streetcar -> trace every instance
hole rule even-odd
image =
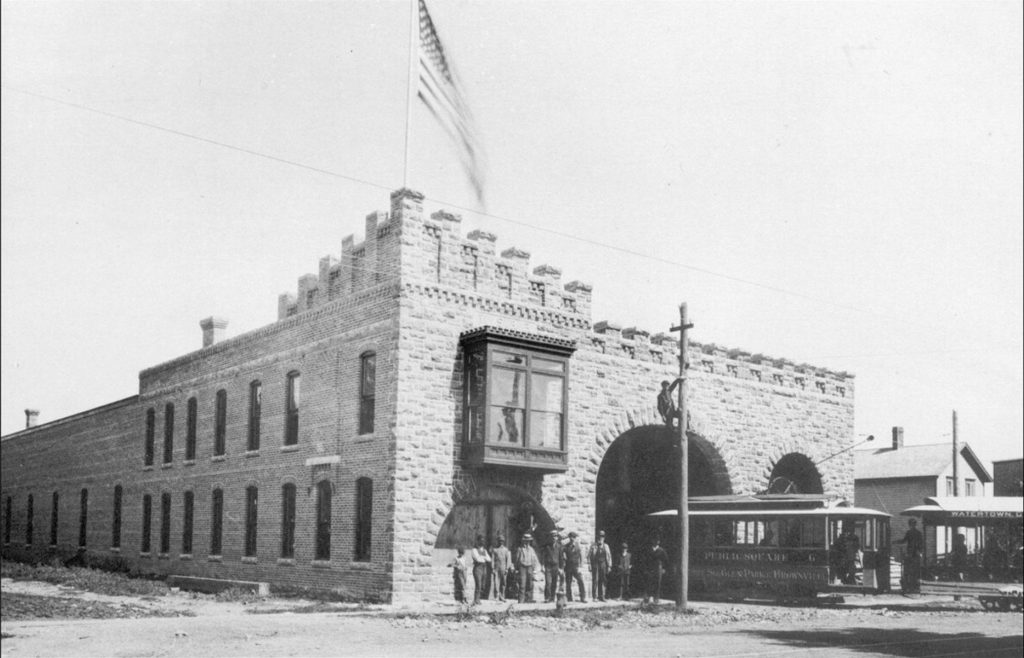
[[[763,595],[778,597],[810,597],[825,593],[880,593],[890,590],[890,515],[876,510],[857,507],[818,494],[763,494],[750,496],[736,495],[690,497],[688,507],[690,536],[689,579],[691,593],[741,597]],[[666,510],[648,515],[665,538],[674,537],[678,510]]]

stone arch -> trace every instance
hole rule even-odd
[[[787,452],[772,462],[768,473],[765,493],[773,493],[824,494],[822,476],[813,460],[802,452]]]
[[[483,535],[488,545],[492,545],[497,536],[501,535],[509,547],[517,545],[522,535],[527,532],[532,533],[536,543],[541,543],[555,526],[555,521],[535,497],[520,487],[504,483],[486,483],[478,484],[473,480],[473,485],[454,489],[452,504],[445,515],[435,514],[432,532],[434,549],[471,548],[474,536]]]
[[[660,531],[646,516],[651,512],[678,508],[679,492],[679,456],[677,444],[677,430],[661,424],[636,426],[622,433],[605,450],[595,478],[595,520],[597,528],[606,531],[608,542],[615,547],[626,541],[632,546],[645,545]],[[712,443],[694,431],[692,421],[687,435],[690,459],[686,481],[690,495],[715,495],[730,494],[733,490],[726,462]]]

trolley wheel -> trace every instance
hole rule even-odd
[[[990,611],[995,610],[997,605],[995,601],[987,597],[979,597],[981,604],[985,610]]]

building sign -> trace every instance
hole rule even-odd
[[[1024,512],[1012,511],[973,510],[966,511],[949,511],[950,517],[955,519],[962,518],[968,518],[973,519],[977,518],[994,519],[1020,519],[1024,518]]]
[[[690,570],[691,578],[697,579],[742,581],[751,583],[764,582],[793,582],[805,584],[816,584],[827,585],[829,581],[827,567],[811,567],[781,564],[777,565],[703,565]]]
[[[692,554],[695,563],[725,563],[734,564],[738,563],[761,564],[823,564],[827,562],[827,553],[822,550],[792,549],[738,548],[717,547],[696,550]]]

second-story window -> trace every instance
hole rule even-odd
[[[225,389],[217,390],[215,401],[215,417],[214,440],[213,454],[216,456],[221,456],[225,454],[226,448],[226,430],[227,408],[227,395]]]
[[[186,435],[185,460],[195,460],[196,456],[196,444],[197,422],[197,399],[194,397],[190,397],[187,403],[187,416]]]
[[[288,373],[286,385],[286,412],[284,445],[296,445],[298,441],[299,419],[300,391],[300,374],[295,371]]]
[[[152,466],[154,462],[155,448],[155,410],[151,408],[146,411],[146,418],[144,450],[144,466]]]
[[[249,392],[249,411],[247,451],[254,451],[259,450],[260,444],[260,432],[262,397],[262,386],[260,380],[256,380],[250,383]]]
[[[375,353],[369,352],[363,354],[360,359],[360,390],[359,413],[359,434],[370,434],[374,432],[375,397],[375,383],[376,379],[375,366]]]
[[[174,424],[174,407],[173,403],[167,403],[165,407],[164,433],[163,464],[170,464],[173,460],[173,446]]]
[[[965,479],[964,485],[964,496],[978,496],[977,487],[977,481],[974,479]]]

